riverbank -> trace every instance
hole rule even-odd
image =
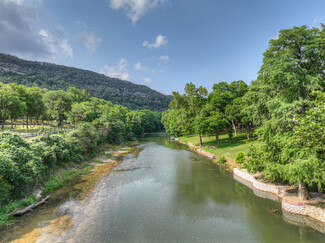
[[[323,194],[315,193],[310,193],[312,198],[311,200],[305,201],[300,200],[297,195],[296,188],[288,185],[272,183],[264,180],[260,173],[251,174],[239,164],[234,163],[234,153],[231,153],[231,157],[227,157],[224,151],[215,151],[213,152],[207,151],[207,147],[203,147],[197,146],[190,142],[184,142],[181,137],[180,139],[174,139],[180,143],[187,145],[189,149],[212,160],[216,163],[218,158],[222,156],[226,157],[227,161],[224,165],[228,168],[229,171],[233,173],[235,179],[250,188],[258,191],[262,193],[254,193],[258,196],[272,200],[281,202],[281,209],[286,212],[286,215],[291,214],[309,217],[323,223],[323,227],[320,227],[317,223],[309,224],[309,226],[317,225],[316,229],[322,232],[325,232],[325,197]],[[234,151],[239,152],[246,152],[247,147],[242,147],[243,151],[240,150],[241,147],[231,146]],[[295,217],[291,217],[291,219]]]
[[[0,214],[0,230],[11,226],[20,217],[14,216],[9,216],[10,213],[17,209],[22,209],[40,201],[45,197],[50,196],[50,198],[45,204],[51,204],[52,202],[64,197],[67,192],[64,190],[59,190],[74,181],[78,181],[75,179],[80,176],[81,182],[75,185],[74,189],[80,191],[79,197],[86,197],[91,191],[96,184],[102,177],[107,175],[122,161],[122,157],[127,154],[134,151],[134,146],[138,144],[135,142],[131,142],[124,145],[113,145],[109,144],[101,145],[97,150],[96,156],[93,155],[88,157],[85,161],[77,164],[71,164],[65,167],[59,168],[50,175],[47,181],[43,181],[37,188],[34,188],[34,192],[24,199],[13,201],[1,207]]]

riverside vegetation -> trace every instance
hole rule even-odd
[[[297,27],[280,31],[277,38],[269,41],[269,46],[264,55],[263,63],[258,74],[258,78],[249,86],[242,81],[235,81],[229,84],[225,82],[215,84],[212,88],[212,92],[208,94],[207,89],[201,86],[197,87],[191,83],[186,84],[183,95],[173,91],[173,99],[169,105],[170,110],[163,112],[162,121],[167,132],[176,137],[181,136],[181,142],[191,142],[200,146],[205,145],[204,149],[220,157],[219,162],[226,162],[222,156],[226,155],[223,149],[238,148],[237,152],[245,152],[245,157],[241,154],[231,154],[232,160],[237,156],[237,161],[243,164],[250,172],[260,172],[269,180],[298,186],[298,197],[303,200],[310,200],[309,190],[322,191],[325,186],[325,85],[325,24],[319,28]],[[253,141],[250,147],[246,146],[251,140],[251,130],[258,136],[258,141]],[[238,134],[238,129],[246,131],[247,138],[245,142],[239,139],[242,134]],[[204,134],[215,135],[214,141],[209,137],[204,141]],[[220,138],[220,133],[229,135],[227,141],[225,137]],[[190,135],[196,132],[197,136]]]
[[[110,102],[90,96],[85,90],[70,88],[66,91],[50,91],[36,87],[27,87],[23,85],[0,83],[0,119],[4,128],[5,120],[9,118],[12,122],[16,119],[23,118],[27,125],[31,119],[38,120],[55,120],[59,130],[67,122],[75,125],[72,130],[64,134],[51,134],[41,128],[40,135],[29,141],[24,140],[17,134],[5,131],[0,132],[0,226],[12,218],[8,218],[8,213],[14,209],[33,203],[37,200],[35,196],[25,197],[31,195],[32,191],[45,184],[45,192],[49,192],[58,187],[75,175],[76,171],[67,169],[76,165],[81,166],[81,162],[91,157],[97,152],[102,144],[119,144],[140,137],[146,132],[161,131],[161,113],[146,110],[132,111],[120,105],[114,105]],[[60,168],[66,168],[60,180],[55,173]],[[46,183],[50,176],[50,181]]]

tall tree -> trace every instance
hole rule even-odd
[[[201,127],[199,123],[198,118],[203,107],[205,103],[208,93],[205,87],[199,86],[197,89],[193,83],[187,83],[184,90],[185,92],[184,96],[185,95],[187,102],[190,115],[194,117],[195,121],[195,127],[198,133],[200,141],[200,146],[202,146],[202,136],[201,138],[202,131]]]
[[[251,166],[263,172],[267,178],[284,180],[288,179],[287,172],[284,168],[295,168],[290,166],[302,160],[295,155],[288,152],[287,146],[293,138],[294,134],[293,130],[296,125],[293,117],[303,115],[313,107],[313,98],[312,93],[316,90],[323,90],[325,87],[325,25],[321,25],[321,28],[308,28],[307,26],[295,27],[280,31],[278,38],[270,41],[268,50],[264,54],[263,64],[259,72],[258,79],[252,83],[252,85],[244,98],[247,103],[246,111],[249,115],[250,113],[254,123],[263,125],[261,132],[261,137],[262,143],[254,147],[251,152]],[[302,199],[308,199],[308,194],[307,185],[311,182],[311,178],[318,178],[315,174],[308,179],[297,176],[294,178],[300,178],[299,185],[299,194]],[[304,170],[313,170],[316,164],[316,160],[310,160],[304,164]],[[300,154],[303,152],[311,156],[308,158],[313,158],[313,151],[302,149],[299,151],[294,150],[290,146],[290,150]]]
[[[202,132],[213,132],[215,135],[218,142],[218,144],[220,144],[219,133],[222,129],[226,128],[230,125],[229,124],[223,113],[222,113],[217,109],[216,109],[209,103],[207,103],[202,109],[198,118],[198,123]]]
[[[4,130],[5,122],[6,119],[9,118],[10,114],[12,114],[13,110],[17,108],[22,106],[22,102],[21,101],[18,97],[18,94],[8,86],[4,85],[5,86],[0,87],[0,119],[2,123],[1,125],[1,129]]]
[[[63,120],[65,120],[68,113],[71,109],[72,100],[72,96],[70,93],[60,90],[58,91],[50,91],[44,95],[44,102],[50,113],[53,119],[55,119],[57,123],[58,128],[63,125]]]
[[[325,86],[325,61],[325,35],[324,24],[320,28],[314,28],[308,29],[306,25],[299,27],[294,27],[290,29],[281,30],[277,39],[270,40],[268,49],[264,54],[263,64],[259,72],[258,80],[252,83],[252,87],[248,95],[250,98],[251,106],[263,106],[255,108],[256,111],[261,111],[259,119],[267,118],[265,119],[275,118],[274,122],[283,127],[292,127],[292,120],[295,113],[304,114],[306,110],[311,103],[312,99],[311,95],[314,90],[322,90]]]

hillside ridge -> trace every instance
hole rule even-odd
[[[123,105],[133,110],[144,109],[148,109],[154,111],[162,111],[168,109],[168,105],[172,98],[171,96],[165,95],[144,85],[133,83],[129,81],[109,77],[92,71],[45,62],[24,60],[11,55],[0,53],[0,82],[7,83],[16,83],[31,86],[35,84],[42,88],[46,88],[50,90],[65,90],[69,87],[75,87],[79,89],[85,89],[93,96],[111,101],[113,103]]]

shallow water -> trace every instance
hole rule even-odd
[[[15,229],[15,237],[29,234],[29,240],[34,239],[38,242],[325,242],[325,235],[305,226],[291,224],[284,220],[281,210],[275,213],[269,211],[281,208],[280,203],[256,196],[252,190],[233,179],[233,175],[205,158],[187,150],[184,146],[171,142],[162,134],[148,136],[143,139],[140,146],[141,152],[135,157],[127,155],[115,171],[101,180],[86,200],[80,201],[72,199],[60,204],[54,209],[49,210],[45,213],[41,211],[27,220],[25,225]]]

